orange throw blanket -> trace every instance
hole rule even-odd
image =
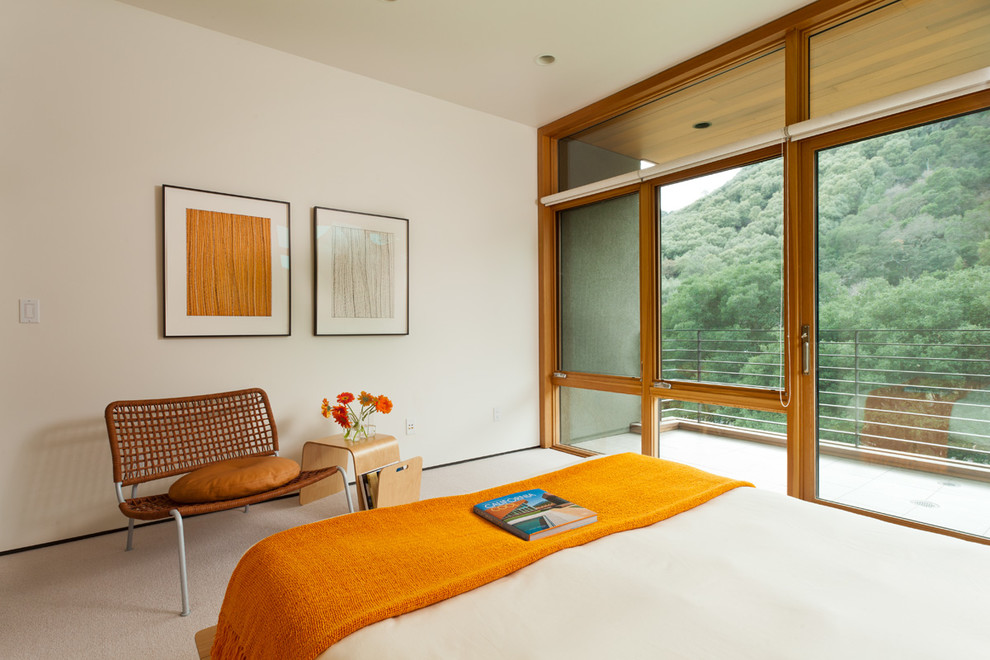
[[[369,624],[424,607],[498,579],[556,551],[586,543],[615,532],[646,526],[684,511],[746,483],[712,475],[683,465],[633,454],[622,454],[584,462],[549,474],[468,495],[432,499],[396,507],[354,513],[280,532],[259,542],[245,553],[232,575],[221,610],[211,657],[215,659],[252,658],[311,660],[345,636]],[[536,541],[524,541],[472,513],[473,505],[496,497],[538,487],[598,513],[598,522]]]

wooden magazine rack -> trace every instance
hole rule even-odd
[[[346,471],[349,462],[353,463],[359,506],[362,510],[408,503],[419,500],[422,468],[422,457],[416,457],[406,460],[400,460],[398,441],[394,436],[379,433],[367,439],[358,441],[347,441],[341,433],[305,443],[302,456],[302,470],[311,470],[337,466]],[[337,492],[342,488],[341,483],[324,481],[303,488],[300,492],[300,505]]]

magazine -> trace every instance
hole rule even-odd
[[[597,521],[597,514],[560,497],[548,493],[541,489],[532,489],[497,498],[477,504],[472,508],[475,513],[485,519],[527,541],[542,538],[592,523]]]

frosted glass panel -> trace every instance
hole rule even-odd
[[[559,220],[560,369],[568,371],[636,377],[640,376],[639,223],[638,195],[628,195],[622,197],[560,212]]]
[[[629,452],[641,453],[641,440],[640,429],[641,411],[640,396],[563,387],[560,390],[560,440],[562,444],[605,454]]]

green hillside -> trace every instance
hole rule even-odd
[[[934,397],[957,398],[975,390],[990,391],[990,110],[830,149],[817,154],[819,386],[822,437],[848,442],[858,434],[854,410],[863,405],[861,397],[888,384],[926,389]],[[726,184],[685,208],[662,214],[660,244],[664,376],[757,386],[780,387],[781,341],[782,162],[778,159],[744,168]],[[990,461],[984,453],[965,452],[963,460]],[[750,426],[768,415],[753,412]],[[968,415],[983,415],[981,406]]]
[[[824,328],[900,329],[905,328],[954,329],[990,327],[990,236],[990,112],[982,112],[821,152],[818,163],[820,325]],[[779,326],[782,208],[782,165],[778,159],[745,169],[722,187],[686,208],[662,215],[661,256],[663,321],[665,329],[775,328]]]

